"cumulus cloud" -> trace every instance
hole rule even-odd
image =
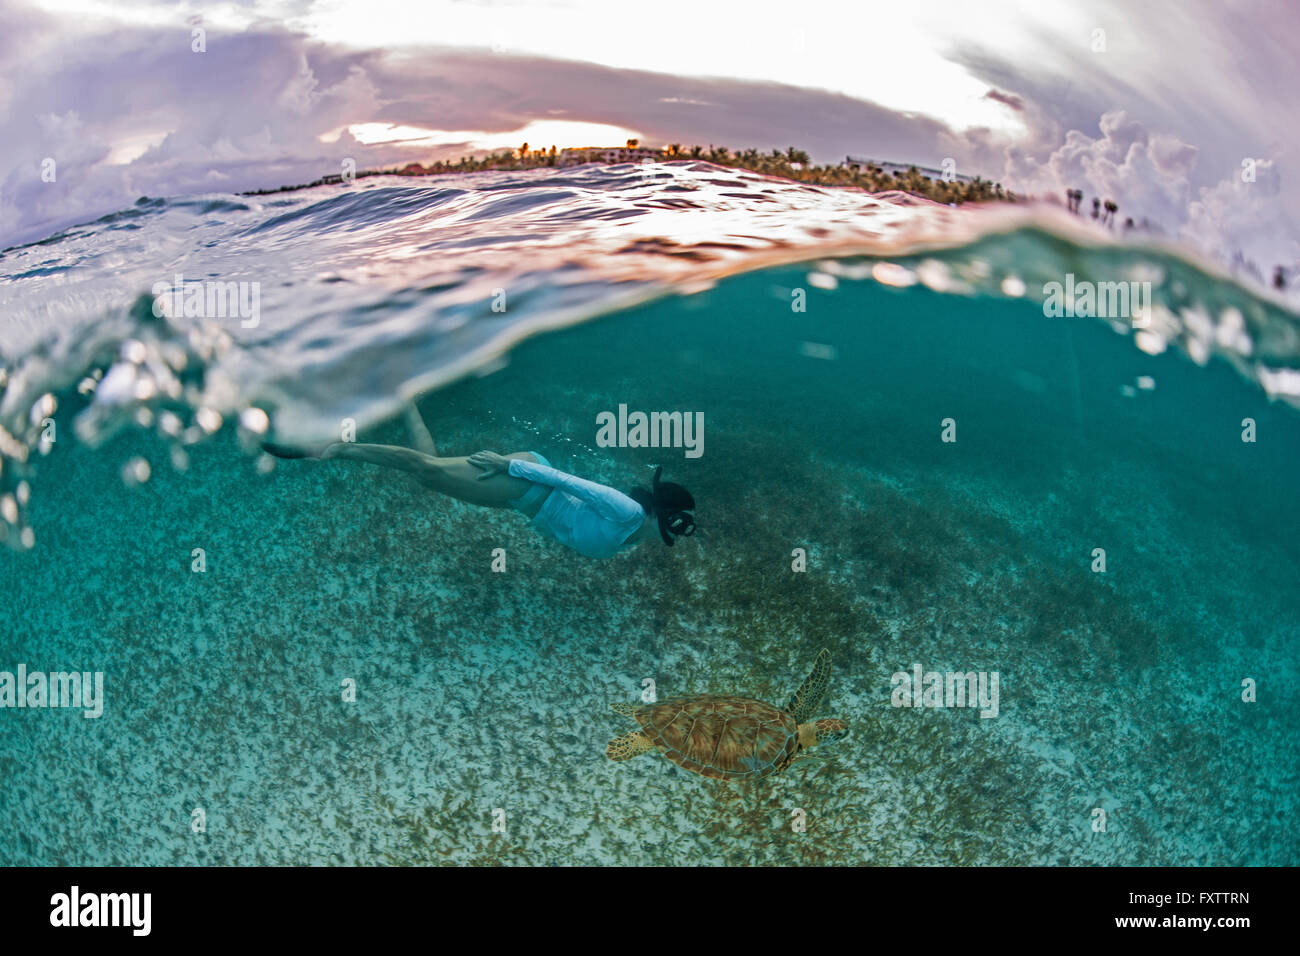
[[[1300,259],[1294,227],[1279,199],[1282,189],[1280,173],[1274,161],[1256,158],[1209,185],[1196,185],[1200,149],[1168,133],[1154,133],[1120,109],[1103,114],[1098,125],[1099,135],[1091,136],[1079,130],[1068,131],[1062,144],[1041,159],[1019,146],[1006,147],[1005,179],[1035,193],[1059,199],[1069,187],[1085,191],[1085,213],[1091,196],[1120,203],[1119,220],[1129,219],[1180,239],[1225,262],[1251,262],[1261,276],[1279,263],[1289,266]]]
[[[142,194],[181,194],[221,188],[242,188],[315,178],[338,169],[343,156],[358,153],[349,136],[329,145],[319,141],[322,130],[378,108],[378,93],[366,78],[367,54],[314,50],[300,37],[276,30],[242,36],[234,43],[209,35],[207,53],[192,52],[188,30],[139,29],[63,36],[53,20],[29,19],[14,25],[11,13],[8,25],[25,31],[35,49],[57,47],[58,56],[30,56],[12,46],[0,51],[0,73],[8,77],[11,108],[0,115],[0,138],[7,146],[0,163],[0,238],[12,241],[36,238],[52,229],[127,206]]]
[[[1180,233],[1188,241],[1200,246],[1221,260],[1234,261],[1240,257],[1267,273],[1274,265],[1283,265],[1290,271],[1300,264],[1300,246],[1293,223],[1278,200],[1281,192],[1281,176],[1275,162],[1260,159],[1212,187],[1202,187],[1189,206]]]
[[[949,56],[998,91],[1022,98],[1027,134],[1014,139],[982,129],[947,136],[947,147],[960,163],[989,170],[1012,188],[1059,197],[1072,186],[1120,203],[1120,218],[1147,219],[1230,263],[1242,254],[1267,273],[1274,264],[1300,265],[1300,191],[1281,181],[1280,171],[1300,165],[1300,125],[1294,123],[1295,50],[1300,48],[1300,18],[1291,4],[1261,0],[1226,5],[1214,0],[1186,0],[1174,17],[1165,5],[1096,0],[1069,4],[1068,16],[1044,9],[1044,19],[1021,29],[1020,44],[1046,55],[1014,55],[959,37]],[[1241,163],[1252,158],[1263,177],[1251,185],[1240,180]],[[1091,43],[1093,29],[1105,28],[1108,48],[1098,53]]]
[[[1166,134],[1153,135],[1121,109],[1105,113],[1099,121],[1099,135],[1093,138],[1078,129],[1067,132],[1064,142],[1043,161],[1014,146],[1007,149],[1006,177],[1035,192],[1058,196],[1068,187],[1083,188],[1087,194],[1122,200],[1127,208],[1158,222],[1174,223],[1184,216],[1190,189],[1189,177],[1196,164],[1197,148]]]

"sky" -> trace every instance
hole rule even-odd
[[[935,166],[952,157],[959,173],[983,175],[1021,193],[1058,197],[1069,186],[1119,202],[1121,218],[1143,219],[1225,261],[1241,253],[1269,273],[1276,264],[1300,265],[1300,191],[1292,181],[1300,150],[1293,91],[1300,89],[1300,4],[1278,0],[1075,0],[876,2],[869,0],[745,0],[275,0],[215,3],[121,0],[0,0],[0,246],[42,238],[61,227],[125,207],[139,197],[235,191],[309,181],[339,171],[345,158],[366,169],[520,145],[616,145],[633,135],[644,142],[805,149],[816,162],[838,162],[848,154]]]

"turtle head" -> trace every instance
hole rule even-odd
[[[847,736],[849,732],[847,725],[843,720],[831,718],[823,718],[815,721],[798,725],[798,735],[800,747],[805,750],[816,746],[820,743],[840,740]]]

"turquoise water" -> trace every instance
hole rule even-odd
[[[679,163],[658,180],[594,170],[578,185],[540,177],[454,179],[457,197],[428,184],[393,184],[384,211],[322,191],[294,197],[292,226],[319,239],[314,258],[266,223],[278,212],[238,201],[172,204],[4,256],[3,493],[12,497],[1,558],[0,669],[103,671],[105,711],[0,709],[0,862],[7,864],[215,863],[714,864],[1296,864],[1300,507],[1294,489],[1300,425],[1286,374],[1299,364],[1293,314],[1166,250],[1114,246],[1049,221],[971,226],[958,211],[813,191]],[[670,550],[652,540],[603,563],[579,558],[533,533],[521,517],[438,498],[399,474],[345,462],[274,462],[256,453],[260,407],[277,435],[323,433],[351,411],[361,440],[412,443],[397,395],[419,389],[419,407],[445,454],[538,449],[558,467],[621,487],[646,482],[654,464],[695,493],[699,533]],[[851,737],[756,784],[724,784],[687,773],[655,753],[618,765],[603,757],[607,739],[632,728],[609,704],[636,701],[648,677],[662,697],[711,691],[783,702],[826,646],[835,670],[824,713],[849,722]],[[1033,289],[1068,270],[1086,278],[1152,274],[1163,352],[1103,319],[1047,317],[1033,295],[1004,295],[1011,274]],[[223,237],[205,273],[262,277],[264,314],[259,327],[151,319],[138,296],[182,263],[191,273],[212,234]],[[917,663],[927,670],[999,672],[1000,713],[891,706],[891,676]],[[706,451],[596,447],[596,415],[619,408],[703,412]],[[157,387],[103,398],[111,368],[124,364]],[[685,196],[695,203],[681,219],[653,204]],[[499,315],[486,304],[499,286],[519,304]],[[618,209],[651,208],[621,236]],[[500,260],[481,251],[494,235],[511,247]],[[59,426],[41,454],[42,420]],[[916,249],[942,233],[945,249]]]

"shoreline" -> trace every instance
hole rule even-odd
[[[927,176],[914,164],[904,171],[887,172],[879,165],[808,165],[806,153],[792,149],[786,153],[761,154],[752,149],[734,153],[724,148],[712,148],[707,152],[697,146],[687,151],[669,148],[657,162],[699,161],[802,183],[831,187],[856,187],[870,193],[899,191],[938,203],[960,205],[967,202],[1023,202],[1025,198],[1003,188],[1001,184],[975,177],[947,182]],[[342,174],[332,174],[309,183],[240,192],[241,196],[264,196],[327,185],[345,184],[357,179],[388,175],[416,177],[490,171],[517,171],[541,168],[564,168],[580,165],[623,165],[631,160],[613,161],[594,159],[581,163],[560,163],[555,152],[536,150],[522,157],[513,151],[476,158],[466,156],[455,162],[438,162],[427,165],[413,162],[396,169],[373,169],[356,172],[349,180]]]

